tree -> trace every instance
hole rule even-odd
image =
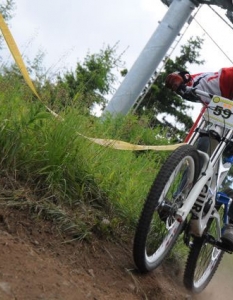
[[[179,96],[168,90],[164,88],[164,82],[167,75],[175,71],[183,71],[188,69],[187,64],[195,64],[200,65],[204,63],[204,61],[199,59],[200,55],[199,51],[204,40],[198,37],[196,38],[189,38],[187,45],[181,46],[181,55],[177,57],[173,60],[167,57],[165,66],[164,71],[157,76],[155,81],[141,102],[137,107],[136,114],[140,115],[145,114],[150,115],[151,120],[151,124],[158,124],[157,115],[163,113],[167,113],[175,118],[176,122],[184,126],[185,130],[189,129],[193,123],[191,118],[187,115],[186,111],[192,107],[191,105]]]
[[[15,4],[15,1],[13,0],[7,0],[1,4],[0,5],[0,12],[6,21],[7,20],[8,20],[12,18],[12,12],[14,8]]]
[[[113,47],[108,46],[104,49],[100,50],[100,52],[96,54],[90,54],[88,53],[84,60],[83,65],[78,61],[75,71],[66,72],[63,76],[58,78],[57,88],[63,87],[68,93],[70,98],[73,104],[76,102],[80,106],[84,107],[90,111],[96,104],[104,108],[106,101],[104,96],[109,94],[113,92],[114,90],[113,86],[116,80],[116,76],[113,71],[122,64],[121,60],[121,56],[116,56],[117,44]]]
[[[5,20],[6,21],[10,20],[12,17],[12,13],[14,9],[15,5],[15,1],[13,0],[7,0],[3,1],[3,3],[0,3],[0,12]],[[2,49],[2,37],[0,34],[0,49]]]

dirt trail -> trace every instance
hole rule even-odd
[[[224,258],[219,267],[214,277],[206,289],[206,290],[195,298],[193,299],[202,300],[210,299],[213,300],[218,300],[222,299],[227,300],[232,300],[233,298],[233,255],[225,254]]]
[[[125,242],[121,244],[97,240],[90,243],[78,242],[71,242],[55,229],[54,225],[49,222],[30,218],[27,211],[7,210],[0,210],[0,300],[81,300],[85,299],[100,300],[140,300],[144,299],[153,300],[185,300],[196,299],[201,300],[211,298],[211,300],[220,299],[231,300],[230,294],[233,290],[233,285],[227,282],[230,278],[231,270],[227,273],[222,269],[209,288],[201,295],[195,298],[183,289],[181,282],[174,282],[178,275],[172,266],[168,268],[166,273],[162,267],[147,275],[141,275],[136,272],[132,260],[131,243]],[[219,294],[219,285],[220,281],[225,293]],[[168,272],[174,277],[168,277]]]

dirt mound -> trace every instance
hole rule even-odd
[[[71,241],[56,229],[52,223],[39,219],[32,218],[28,212],[11,209],[0,209],[0,216],[0,299],[6,300],[10,299],[25,300],[43,299],[50,300],[56,299],[67,300],[91,299],[95,300],[116,299],[126,300],[145,299],[180,299],[191,299],[178,283],[170,278],[165,276],[162,268],[143,276],[135,272],[132,260],[131,243],[122,245],[97,239],[89,243],[85,242]]]

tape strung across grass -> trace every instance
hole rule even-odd
[[[117,140],[109,139],[91,138],[86,136],[79,133],[77,133],[81,136],[97,144],[107,147],[113,148],[119,150],[123,150],[140,151],[145,150],[164,151],[171,151],[176,149],[181,146],[187,144],[185,143],[176,144],[170,145],[139,145],[133,144],[126,142]]]
[[[37,98],[43,103],[42,99],[37,92],[33,83],[28,73],[28,72],[16,43],[1,13],[0,14],[0,28],[2,32],[3,36],[14,59],[16,63],[19,68],[21,73],[25,80],[28,85]],[[176,144],[172,145],[158,145],[160,146],[152,145],[138,145],[132,144],[122,141],[110,139],[104,139],[85,137],[87,136],[77,133],[81,136],[97,144],[107,147],[113,148],[119,150],[126,150],[137,151],[144,150],[165,151],[169,151],[174,150],[179,147],[185,144],[185,143]],[[52,115],[61,120],[63,120],[58,114],[53,111],[47,106],[44,104],[46,108]]]

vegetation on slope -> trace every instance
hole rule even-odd
[[[186,46],[182,46],[181,55],[174,60],[167,60],[166,68],[155,81],[150,92],[144,99],[135,114],[125,116],[98,118],[93,115],[93,108],[97,105],[103,109],[106,103],[105,95],[114,92],[115,70],[123,66],[121,61],[122,55],[117,55],[117,44],[113,47],[108,46],[96,54],[88,53],[83,63],[78,62],[75,70],[49,77],[42,65],[43,53],[38,53],[33,62],[28,61],[28,69],[36,87],[44,102],[37,100],[25,83],[16,65],[3,65],[0,74],[0,158],[0,178],[3,187],[0,204],[21,208],[28,207],[35,216],[52,219],[62,231],[70,233],[73,239],[90,239],[94,233],[109,238],[134,230],[146,195],[161,165],[169,153],[165,152],[143,151],[139,152],[114,150],[96,144],[82,136],[117,139],[137,144],[156,145],[172,143],[179,137],[185,136],[185,132],[173,126],[169,127],[158,121],[158,114],[164,112],[173,115],[178,122],[185,124],[186,131],[192,123],[185,110],[189,107],[182,98],[173,95],[164,89],[163,80],[167,74],[175,69],[185,69],[188,62],[200,64],[198,51],[203,41],[191,39]],[[9,20],[14,1],[9,0],[6,7],[0,6],[1,10]],[[44,104],[60,115],[63,120],[56,118],[46,110]],[[128,71],[124,69],[121,73],[123,77]],[[0,40],[0,48],[4,41]]]

